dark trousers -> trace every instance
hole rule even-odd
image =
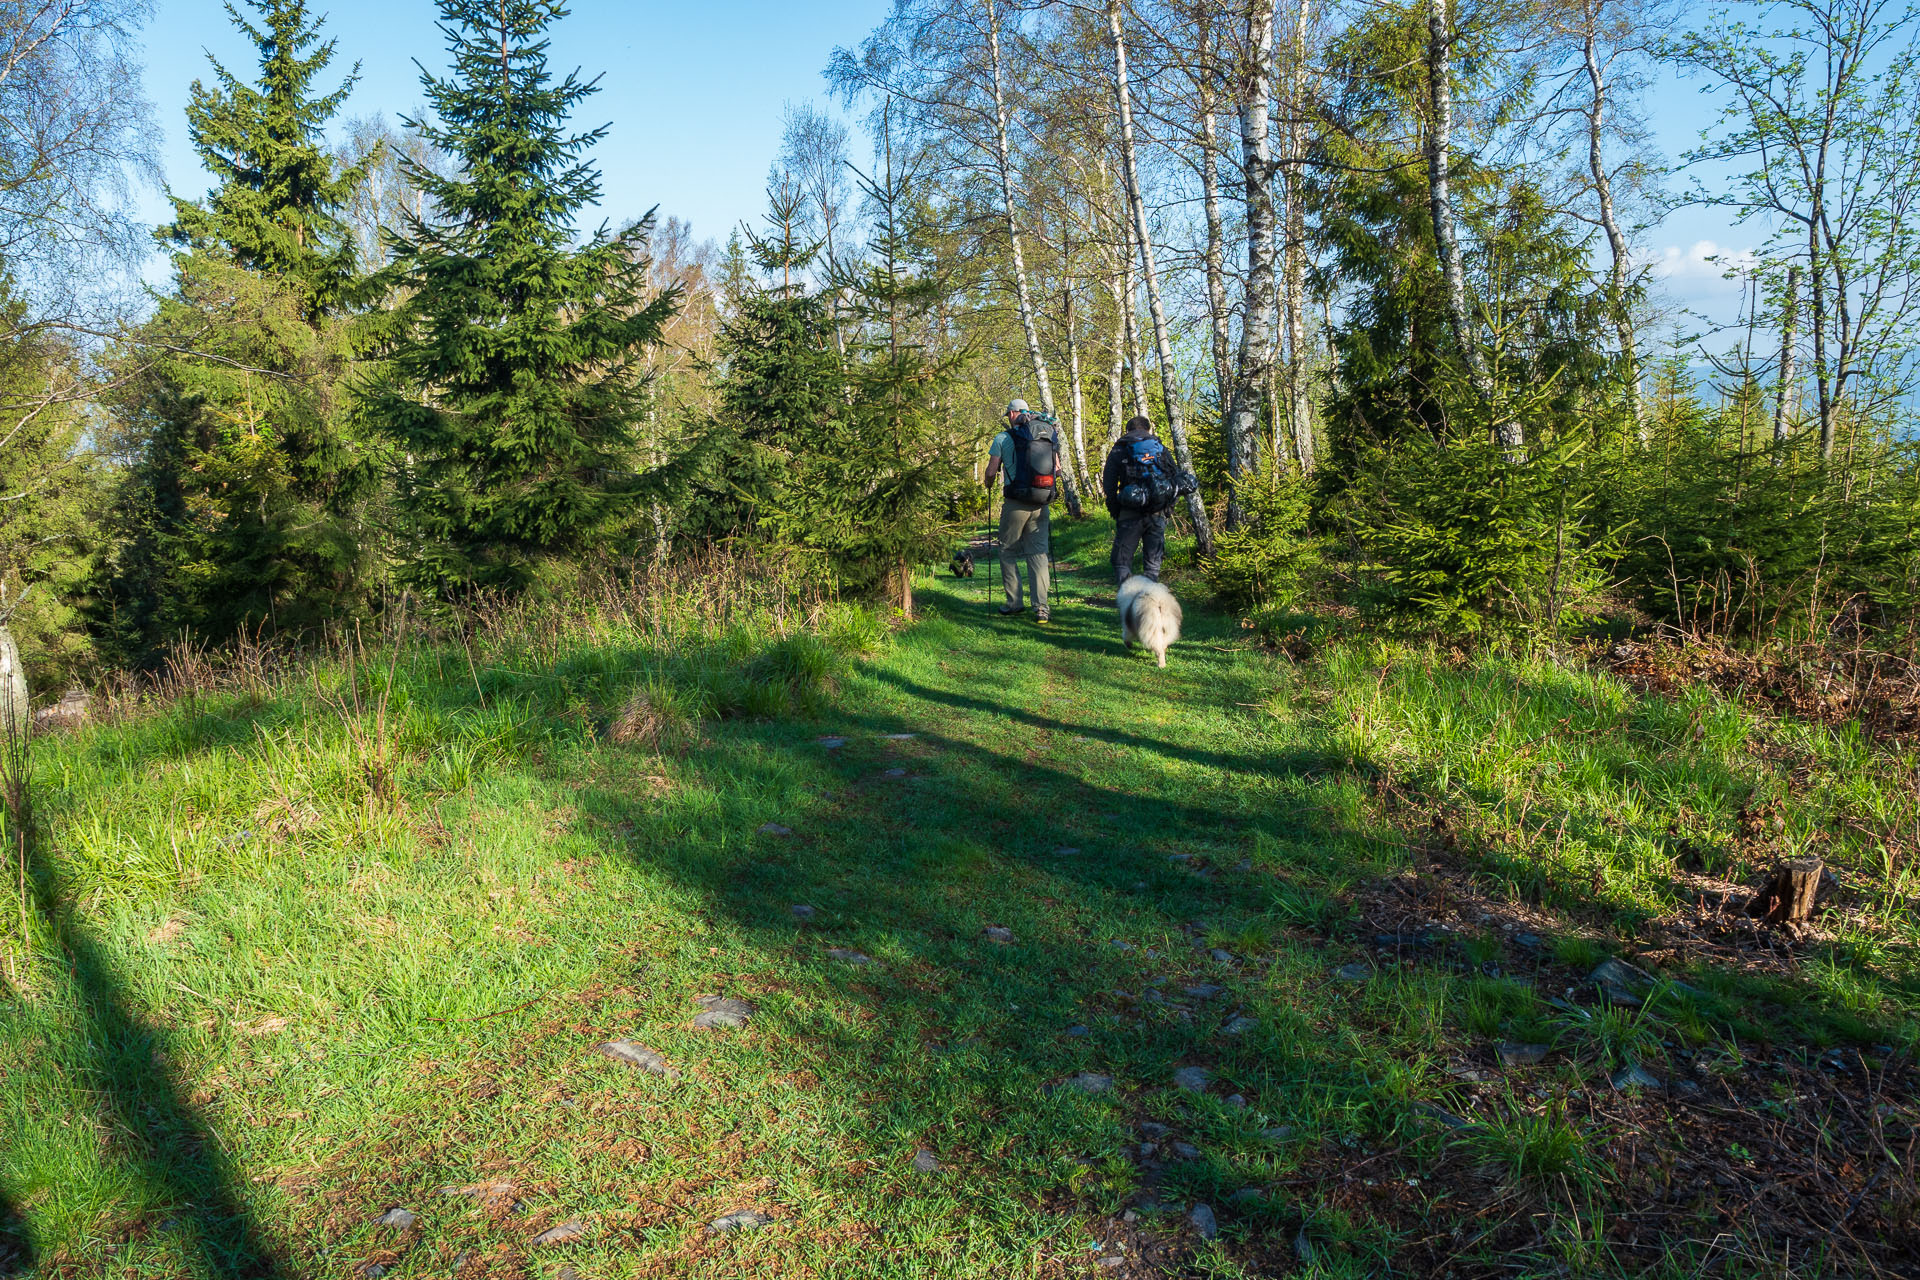
[[[1132,575],[1134,554],[1137,547],[1144,551],[1143,574],[1154,581],[1159,580],[1163,558],[1167,517],[1163,513],[1150,515],[1122,515],[1118,516],[1111,559],[1117,585]]]

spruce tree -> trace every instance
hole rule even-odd
[[[313,85],[334,54],[299,0],[256,0],[257,24],[229,5],[230,18],[260,47],[259,80],[245,84],[215,61],[215,86],[195,82],[188,114],[192,143],[220,183],[201,202],[175,198],[175,221],[156,234],[175,247],[173,287],[119,355],[121,377],[112,393],[122,452],[131,456],[112,515],[114,546],[102,564],[95,623],[118,644],[122,661],[148,662],[182,631],[224,641],[242,629],[315,627],[362,606],[369,577],[362,516],[380,475],[372,449],[352,431],[340,394],[350,355],[346,301],[355,287],[352,244],[337,216],[363,169],[339,170],[324,145],[323,128],[353,82],[316,97]]]
[[[215,86],[195,80],[186,112],[190,136],[203,165],[220,183],[202,202],[174,197],[175,221],[156,234],[190,251],[223,253],[240,267],[297,281],[306,287],[312,314],[336,304],[355,276],[354,249],[339,214],[378,156],[370,155],[360,165],[338,169],[325,143],[324,130],[358,79],[358,63],[339,86],[320,97],[314,94],[315,81],[334,58],[335,41],[319,42],[318,20],[310,20],[303,0],[249,0],[262,22],[252,23],[229,2],[225,11],[261,52],[258,84],[245,83],[211,58]]]
[[[584,155],[607,131],[569,132],[568,115],[597,88],[572,73],[557,82],[548,70],[546,29],[568,11],[558,0],[439,0],[453,63],[450,77],[421,77],[438,120],[406,123],[455,162],[450,177],[410,166],[434,213],[431,219],[410,217],[397,236],[389,277],[405,299],[390,317],[383,376],[365,390],[366,411],[408,454],[397,495],[410,518],[414,574],[442,588],[526,586],[545,560],[583,548],[641,489],[633,465],[634,424],[644,410],[645,383],[638,362],[678,305],[674,290],[650,294],[645,247],[651,216],[615,235],[602,226],[584,245],[574,246],[574,217],[599,197],[599,174]]]

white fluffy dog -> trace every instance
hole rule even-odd
[[[1153,652],[1161,669],[1166,666],[1165,654],[1168,647],[1179,639],[1182,613],[1179,603],[1169,589],[1146,576],[1136,574],[1128,578],[1118,589],[1117,601],[1123,642],[1130,647],[1137,644]]]

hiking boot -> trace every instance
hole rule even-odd
[[[1001,616],[1009,616],[1021,613],[1025,611],[1025,606],[1004,605],[996,611]]]
[[[1046,625],[1050,624],[1050,615],[1046,613],[1038,613],[1034,620],[1037,625]]]

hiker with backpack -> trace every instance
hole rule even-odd
[[[1117,585],[1130,578],[1136,548],[1144,551],[1143,576],[1158,582],[1164,555],[1167,517],[1181,491],[1181,479],[1169,450],[1154,434],[1150,419],[1136,415],[1110,451],[1102,471],[1102,490],[1109,512],[1117,520],[1111,558]]]
[[[1024,611],[1018,560],[1026,558],[1036,623],[1050,622],[1049,507],[1056,491],[1061,451],[1059,427],[1049,416],[1033,413],[1023,399],[1010,400],[1005,414],[1006,428],[994,437],[983,483],[990,489],[1004,475],[1003,501],[998,527],[1000,564],[1006,603],[997,611],[1004,616]]]

